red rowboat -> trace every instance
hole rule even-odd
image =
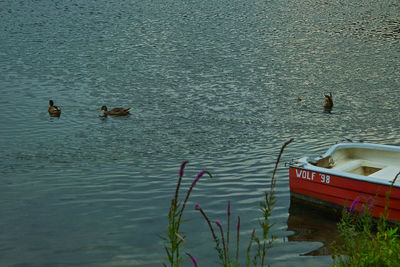
[[[388,220],[400,222],[400,178],[397,179],[400,173],[400,147],[395,146],[364,143],[342,143],[333,146],[323,155],[313,159],[306,157],[301,158],[292,162],[289,169],[289,177],[290,189],[292,196],[308,201],[337,208],[345,206],[349,207],[356,198],[360,199],[354,208],[358,211],[365,208],[365,202],[372,210],[372,216],[379,217],[385,215],[385,206],[387,203],[388,211]]]

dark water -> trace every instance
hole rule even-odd
[[[154,1],[51,1],[47,0],[13,1],[0,1],[0,135],[0,266],[160,266],[165,260],[164,245],[158,236],[166,227],[169,200],[173,197],[180,161],[189,160],[182,188],[186,189],[199,170],[206,169],[213,173],[214,179],[203,178],[193,192],[184,217],[191,220],[182,227],[187,236],[185,250],[196,257],[200,266],[214,266],[217,259],[207,225],[193,208],[198,202],[210,217],[226,225],[226,204],[231,200],[233,217],[240,216],[242,220],[241,251],[243,261],[250,234],[260,218],[258,204],[269,184],[275,160],[282,144],[291,138],[296,139],[285,151],[277,174],[276,203],[272,218],[275,223],[273,234],[278,237],[268,259],[273,267],[301,263],[311,266],[325,266],[331,263],[330,256],[308,256],[331,241],[332,222],[310,216],[304,218],[302,209],[289,214],[290,198],[287,167],[282,164],[303,155],[321,154],[333,144],[346,138],[400,146],[399,128],[400,58],[400,5],[397,0],[373,1],[243,1],[178,0]],[[97,110],[101,105],[133,107],[130,117],[100,119]],[[61,118],[52,118],[47,115],[48,99],[53,99],[62,109]],[[335,105],[331,114],[323,112],[323,93],[333,93]],[[300,238],[309,226],[318,228],[321,238],[307,241]]]

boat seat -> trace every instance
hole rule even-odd
[[[370,175],[370,177],[373,177],[390,181],[392,181],[400,171],[400,167],[394,166],[388,166]]]
[[[363,162],[362,160],[349,160],[351,161],[346,161],[346,162],[342,164],[338,164],[337,166],[333,167],[333,169],[346,172],[351,170],[356,169],[356,168],[361,166]]]
[[[362,159],[357,159],[353,160],[349,160],[345,162],[334,167],[335,170],[351,173],[366,176],[376,177],[375,176],[371,176],[375,173],[382,171],[382,169],[389,167],[387,166],[379,163],[366,160]]]

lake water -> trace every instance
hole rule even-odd
[[[376,143],[400,145],[399,103],[400,85],[400,2],[396,0],[373,1],[289,0],[278,1],[242,0],[86,1],[6,0],[0,2],[0,135],[0,266],[159,266],[167,260],[160,236],[166,228],[169,201],[173,198],[180,162],[188,160],[182,187],[185,191],[199,170],[208,169],[214,178],[203,177],[192,192],[184,217],[191,220],[182,226],[186,236],[185,251],[196,257],[200,266],[216,266],[217,257],[207,225],[194,206],[197,202],[213,220],[219,220],[226,228],[226,206],[229,200],[232,206],[232,226],[241,216],[241,258],[243,263],[250,234],[261,216],[258,205],[269,185],[275,160],[283,143],[294,138],[283,154],[277,174],[276,203],[271,219],[275,224],[272,232],[277,238],[268,258],[273,267],[301,263],[310,266],[325,266],[331,264],[330,256],[306,256],[333,240],[334,222],[312,216],[298,219],[306,210],[291,211],[287,162],[294,158],[320,155],[332,145],[345,139],[362,140]],[[97,110],[103,105],[132,107],[131,116],[101,119]],[[47,112],[49,98],[62,108],[61,118],[50,118]],[[334,107],[331,114],[323,111],[323,94],[333,93]],[[320,234],[307,241],[298,239],[310,225]]]

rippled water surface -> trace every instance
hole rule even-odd
[[[272,266],[284,266],[301,262],[309,266],[330,265],[330,256],[301,256],[321,248],[330,238],[305,241],[292,236],[310,225],[321,225],[320,233],[331,232],[332,225],[311,216],[305,219],[289,212],[290,198],[287,162],[300,156],[321,154],[334,143],[347,139],[399,145],[400,41],[400,5],[398,1],[312,1],[207,0],[121,1],[53,1],[47,0],[9,1],[0,1],[0,135],[0,266],[160,266],[166,259],[162,240],[158,237],[166,228],[169,202],[173,195],[180,163],[188,160],[182,187],[186,190],[199,170],[208,169],[213,175],[213,179],[203,177],[193,191],[184,217],[191,220],[183,225],[186,236],[185,251],[197,257],[200,266],[215,266],[217,258],[207,225],[193,206],[197,202],[212,219],[219,220],[226,226],[226,204],[231,201],[234,226],[237,215],[242,219],[241,250],[243,260],[251,232],[260,217],[258,203],[268,188],[275,160],[283,143],[291,138],[296,139],[286,149],[277,173],[277,201],[272,215],[274,235],[278,237],[268,259]],[[132,107],[131,116],[101,119],[97,110],[103,105]],[[49,98],[62,108],[61,118],[50,118],[47,112]],[[334,107],[331,114],[323,111],[323,93],[333,93]]]

